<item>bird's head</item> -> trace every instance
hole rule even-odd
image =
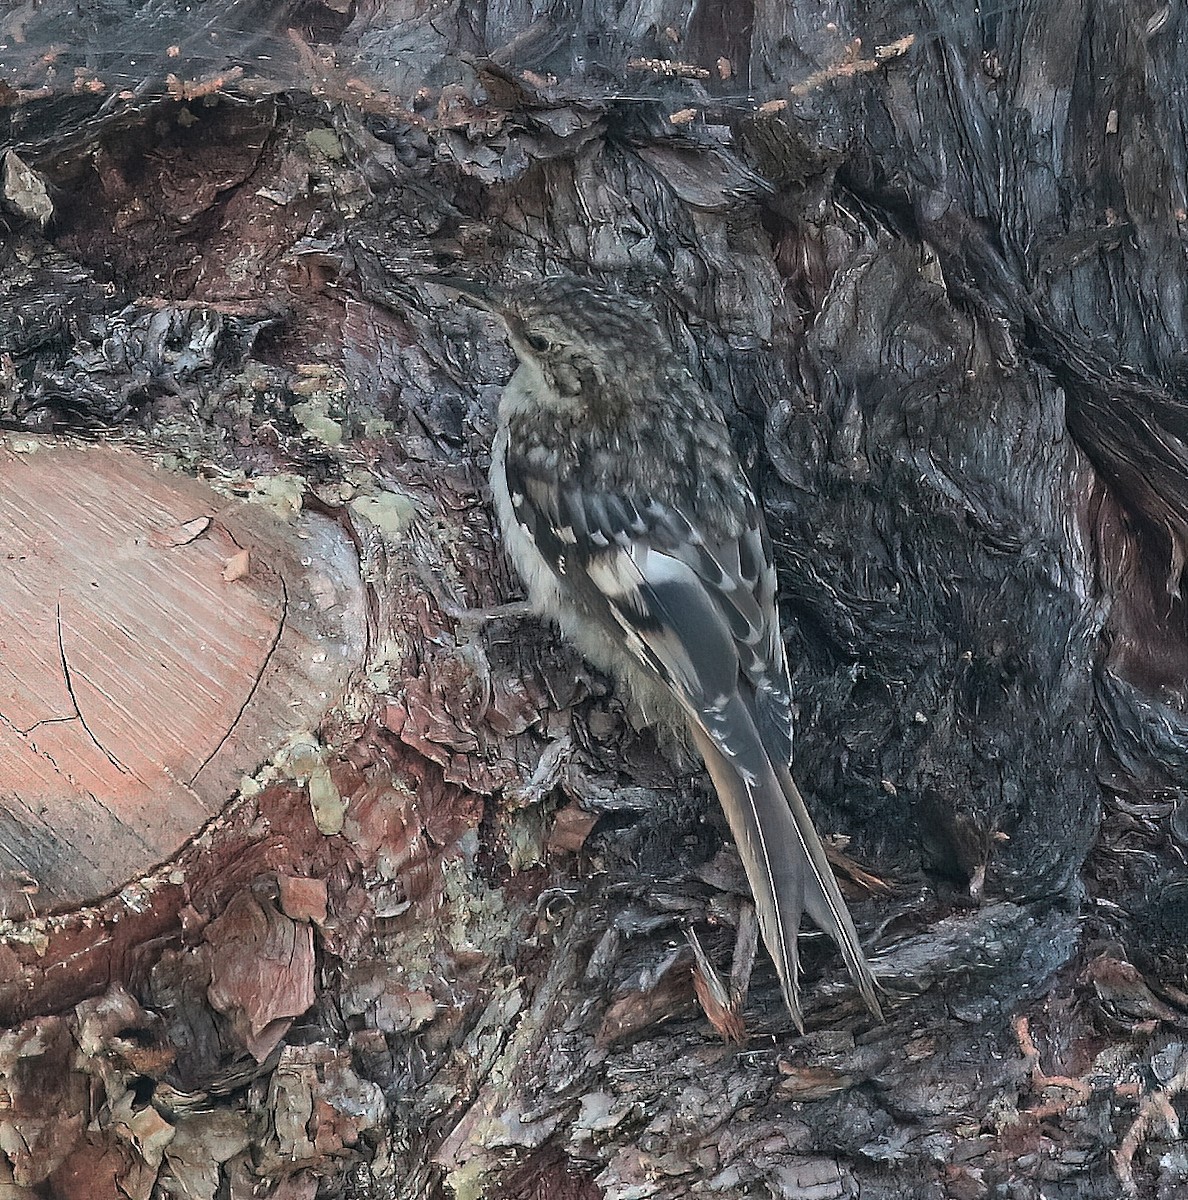
[[[673,356],[672,345],[650,306],[635,297],[609,292],[573,278],[556,277],[505,286],[454,279],[439,281],[469,301],[502,317],[516,355],[536,381],[537,399],[564,409],[577,404],[588,412],[614,407],[632,392],[636,374],[653,377]]]

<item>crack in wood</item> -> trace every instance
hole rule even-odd
[[[49,764],[55,775],[63,779],[80,794],[87,796],[94,796],[83,784],[60,765],[54,755],[33,740],[32,735],[40,726],[58,723],[72,723],[79,720],[77,716],[49,718],[37,722],[27,731],[21,729],[0,712],[0,723],[13,733],[17,739],[27,745],[29,751]],[[23,804],[23,798],[16,791],[8,794]]]
[[[240,724],[247,709],[259,688],[278,647],[287,625],[289,606],[289,598],[287,586],[284,577],[277,574],[281,592],[281,610],[275,633],[256,673],[255,677],[234,718],[223,735],[186,783],[192,788],[199,776],[217,755]]]
[[[78,720],[95,747],[123,774],[132,775],[134,774],[102,744],[93,732],[82,713],[74,687],[64,645],[63,628],[60,596],[56,605],[56,627],[58,647],[65,686]]]
[[[26,738],[43,726],[58,723],[69,723],[78,719],[76,715],[48,717],[41,718],[26,728],[20,727],[2,711],[0,711],[0,724],[6,727],[19,737]]]
[[[5,721],[16,733],[23,737],[29,737],[43,726],[60,723],[69,723],[77,720],[78,716],[63,716],[42,718],[26,729],[21,729],[10,722]],[[2,713],[0,719],[3,719]]]

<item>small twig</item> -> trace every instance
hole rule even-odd
[[[1050,1101],[1022,1111],[1022,1115],[1037,1121],[1060,1115],[1076,1104],[1088,1102],[1092,1096],[1092,1087],[1083,1080],[1065,1076],[1047,1075],[1039,1065],[1039,1052],[1030,1034],[1029,1021],[1026,1016],[1019,1016],[1014,1019],[1013,1028],[1021,1052],[1027,1065],[1030,1081],[1034,1090],[1041,1091],[1048,1088],[1060,1088],[1072,1093],[1067,1098],[1057,1101]]]
[[[241,79],[244,75],[243,67],[235,66],[225,72],[203,80],[184,80],[171,72],[166,78],[166,86],[170,98],[176,101],[191,101],[218,94],[226,90],[229,85]]]
[[[1133,1159],[1138,1150],[1147,1139],[1152,1126],[1157,1120],[1161,1121],[1171,1140],[1180,1140],[1179,1120],[1172,1104],[1174,1098],[1188,1089],[1188,1053],[1181,1057],[1179,1069],[1164,1088],[1148,1093],[1140,1102],[1139,1111],[1118,1148],[1112,1155],[1115,1174],[1126,1198],[1134,1200],[1140,1195],[1133,1171]]]
[[[746,1037],[746,1026],[741,1014],[742,997],[724,982],[703,948],[694,930],[690,927],[686,929],[686,936],[694,955],[694,965],[692,969],[692,979],[695,994],[702,1009],[713,1028],[726,1043],[742,1044]]]
[[[890,43],[876,47],[872,58],[860,58],[861,39],[856,38],[848,44],[840,60],[813,73],[804,80],[789,87],[789,96],[796,98],[802,97],[834,80],[851,78],[878,70],[891,60],[905,54],[916,42],[916,34],[909,34]],[[774,99],[759,105],[757,110],[760,115],[767,116],[785,110],[789,102],[784,99]]]

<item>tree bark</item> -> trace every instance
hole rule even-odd
[[[1100,1197],[1179,1194],[1188,1176],[1175,1125],[1188,1068],[1183,1041],[1188,647],[1181,588],[1187,537],[1184,15],[1172,4],[1143,16],[1122,0],[995,6],[759,3],[622,5],[126,4],[7,17],[0,75],[7,124],[0,315],[0,423],[13,434],[127,440],[193,474],[298,479],[303,503],[349,530],[368,592],[369,647],[356,688],[319,730],[317,769],[233,801],[230,843],[255,848],[140,926],[128,908],[79,911],[59,944],[35,921],[7,921],[0,959],[11,976],[0,1076],[14,1098],[0,1135],[13,1183],[48,1195],[654,1197]],[[797,720],[794,770],[821,829],[893,888],[851,893],[889,1018],[872,1026],[826,944],[806,946],[808,1034],[795,1036],[762,951],[744,1004],[745,1044],[724,1044],[695,1000],[690,929],[721,974],[746,978],[753,928],[743,879],[706,781],[636,728],[610,685],[532,620],[465,621],[458,613],[516,597],[493,533],[484,484],[495,401],[513,360],[496,326],[433,286],[435,274],[529,278],[564,271],[651,296],[690,367],[721,399],[762,496],[777,552]],[[140,933],[66,987],[46,984],[95,929]],[[345,805],[340,832],[310,823],[319,786]]]

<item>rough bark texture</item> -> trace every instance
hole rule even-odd
[[[299,838],[282,879],[197,894],[105,997],[32,1018],[0,1038],[0,1078],[16,1099],[0,1135],[15,1181],[61,1196],[123,1194],[446,1197],[1098,1197],[1183,1194],[1188,1164],[1175,1127],[1188,1067],[1183,1038],[1188,646],[1180,587],[1187,543],[1185,14],[1174,4],[1140,14],[1128,0],[1019,1],[976,14],[963,4],[443,4],[138,6],[113,3],[7,16],[0,60],[8,158],[0,290],[0,416],[7,427],[133,438],[195,472],[301,475],[308,504],[348,513],[374,596],[370,707],[322,733],[349,825],[318,848]],[[431,286],[436,270],[493,277],[571,271],[653,294],[683,353],[725,402],[763,495],[778,552],[798,714],[795,769],[824,831],[849,833],[851,853],[896,883],[893,896],[854,901],[888,997],[885,1027],[865,1020],[826,948],[805,954],[811,1033],[795,1038],[761,955],[746,1005],[747,1045],[723,1046],[693,1002],[689,924],[722,970],[747,919],[740,873],[701,775],[671,766],[599,679],[531,622],[471,628],[448,614],[515,594],[493,539],[482,483],[495,398],[512,360],[494,326]],[[28,955],[37,935],[13,927],[2,955]],[[295,877],[325,877],[327,897],[294,896]]]

